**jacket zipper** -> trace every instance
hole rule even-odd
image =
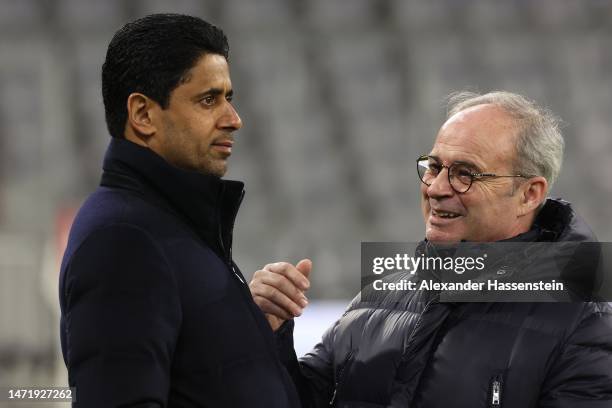
[[[242,275],[237,272],[235,267],[232,262],[231,267],[231,269],[233,273],[238,279],[242,284],[247,285],[247,284]]]
[[[338,371],[337,380],[335,384],[335,388],[331,399],[329,403],[329,407],[334,407],[336,402],[338,389],[342,382],[344,374],[345,369],[354,353],[355,352],[351,349],[345,358],[343,363],[340,367]]]
[[[502,380],[501,375],[496,375],[492,380],[490,386],[490,408],[501,408],[502,384]]]
[[[231,246],[227,252],[223,242],[223,238],[221,229],[220,225],[219,230],[218,237],[221,248],[226,257],[225,261],[227,266],[232,272],[234,276],[238,279],[241,284],[246,285],[246,282],[242,276],[237,272],[233,263],[231,259]]]
[[[233,274],[243,285],[247,285],[246,281],[240,273],[236,270],[235,266],[232,261],[232,240],[233,230],[237,213],[235,210],[230,224],[229,248],[225,248],[223,237],[222,228],[222,223],[220,218],[219,220],[218,239],[222,251],[226,258],[225,260],[229,269],[231,270]],[[243,200],[245,193],[243,189],[237,204],[238,208]],[[223,187],[221,191],[221,196],[223,196]]]

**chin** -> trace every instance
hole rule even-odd
[[[462,239],[460,234],[454,233],[450,231],[443,231],[430,227],[428,227],[425,234],[428,241],[435,243],[449,243],[460,242]]]
[[[440,238],[434,237],[432,238],[427,238],[429,242],[436,244],[450,244],[457,243],[461,242],[461,239],[457,238],[443,237]]]
[[[207,175],[212,175],[220,178],[224,176],[225,175],[227,171],[227,167],[225,164],[211,165],[210,163],[206,163],[205,165],[200,166],[199,171],[201,173]]]
[[[206,174],[218,177],[220,178],[224,176],[226,172],[225,170],[220,170],[217,169],[213,170],[209,170],[204,174]]]
[[[224,165],[224,167],[220,169],[218,169],[211,174],[214,174],[216,176],[221,178],[222,177],[227,173],[227,169]]]

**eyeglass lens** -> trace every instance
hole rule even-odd
[[[472,183],[472,172],[470,168],[463,164],[459,163],[455,163],[450,166],[448,175],[450,183],[453,189],[459,193],[466,192],[470,187]],[[423,183],[429,186],[433,181],[443,170],[444,166],[438,162],[429,158],[417,161],[418,174]]]

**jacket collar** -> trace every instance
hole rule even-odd
[[[597,237],[584,219],[574,211],[570,203],[560,198],[554,199],[548,198],[534,221],[534,228],[539,228],[543,235],[538,239],[539,241],[568,242],[566,241],[580,242],[585,241],[590,242],[594,242],[598,241]]]
[[[180,169],[171,165],[153,151],[124,139],[112,138],[105,155],[101,185],[132,190],[144,196],[147,200],[164,207],[180,217],[202,238],[227,260],[231,260],[231,250],[233,225],[244,194],[244,183],[237,181],[223,180],[218,177]]]

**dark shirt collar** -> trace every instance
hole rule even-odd
[[[171,165],[153,151],[124,139],[112,138],[106,153],[103,166],[104,172],[100,185],[127,189],[137,192],[149,201],[162,206],[178,215],[216,250],[231,260],[232,231],[235,218],[244,194],[244,184],[238,181],[224,180],[218,177],[180,169]]]

